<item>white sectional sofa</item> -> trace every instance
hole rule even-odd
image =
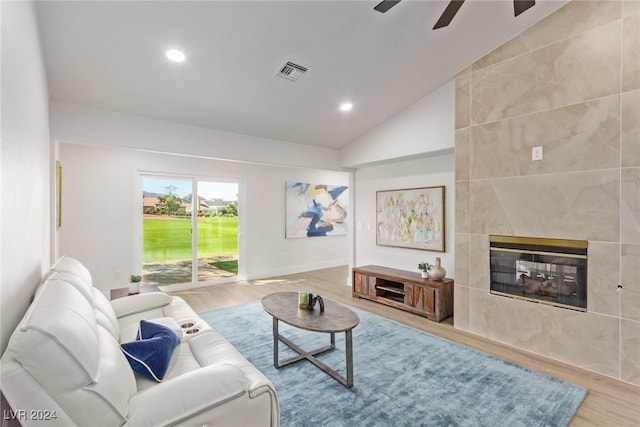
[[[279,426],[279,407],[276,392],[270,381],[238,352],[227,340],[199,318],[183,299],[158,292],[130,296],[110,301],[93,285],[89,271],[78,260],[64,256],[46,274],[27,312],[12,335],[1,360],[1,390],[12,408],[10,414],[24,425],[99,426]],[[165,325],[179,334],[180,340],[171,357],[167,372],[162,382],[153,381],[135,373],[121,350],[120,344],[134,340],[141,319]]]

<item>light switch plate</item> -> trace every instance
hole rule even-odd
[[[532,160],[535,161],[542,160],[543,158],[543,148],[542,146],[532,147]]]

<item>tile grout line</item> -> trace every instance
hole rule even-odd
[[[623,183],[622,178],[622,161],[623,155],[622,151],[623,123],[623,101],[622,97],[623,81],[623,64],[624,42],[624,17],[621,9],[620,41],[619,72],[619,118],[619,183],[619,225],[618,260],[619,266],[618,284],[616,284],[616,289],[618,297],[618,379],[622,380],[623,349],[622,340],[622,297],[623,289],[617,287],[622,285],[622,219],[622,199],[623,201],[622,192]]]

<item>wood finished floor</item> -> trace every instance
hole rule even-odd
[[[494,355],[501,358],[587,388],[589,393],[572,421],[571,426],[593,426],[640,427],[640,388],[632,385],[492,341],[455,329],[451,317],[440,323],[435,323],[419,316],[373,302],[352,297],[350,287],[346,286],[349,270],[347,266],[338,267],[264,279],[224,284],[170,293],[184,298],[195,311],[200,312],[222,307],[247,304],[256,301],[273,292],[307,290],[338,302],[356,307]]]

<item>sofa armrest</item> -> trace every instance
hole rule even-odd
[[[246,393],[249,385],[249,381],[240,368],[225,364],[207,366],[185,374],[147,389],[132,397],[129,403],[129,416],[126,426],[146,426],[173,425],[184,421],[200,413],[228,402]]]
[[[171,303],[173,297],[161,292],[153,292],[128,296],[116,299],[110,302],[118,319],[125,316],[150,310],[166,306]]]

